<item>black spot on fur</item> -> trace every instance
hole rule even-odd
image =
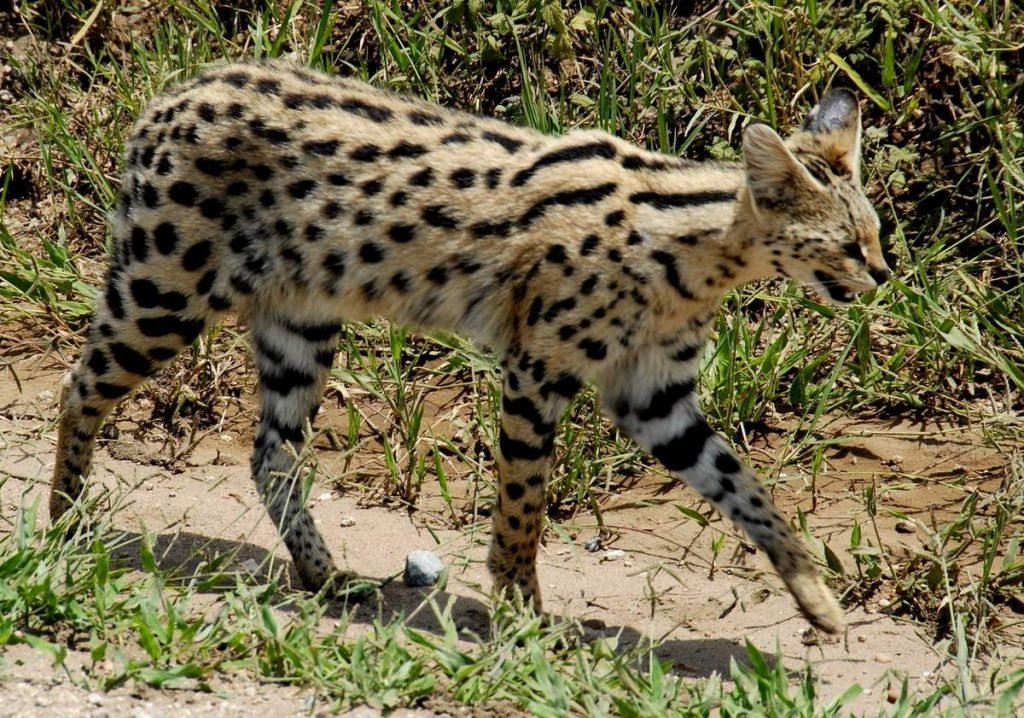
[[[541,393],[543,398],[547,398],[553,394],[570,399],[580,390],[581,386],[580,380],[568,373],[561,373],[555,381],[546,383],[541,386]]]
[[[308,141],[302,144],[302,150],[309,154],[321,156],[332,156],[336,154],[340,143],[336,140],[322,140],[318,141]]]
[[[197,114],[203,121],[210,122],[214,122],[216,119],[216,109],[209,103],[204,102],[198,105],[197,110]]]
[[[702,453],[706,442],[714,433],[704,420],[700,420],[689,427],[682,433],[663,444],[656,446],[652,449],[652,455],[671,471],[682,471],[690,468],[698,461]]]
[[[150,347],[147,351],[147,356],[154,361],[162,362],[171,359],[177,355],[178,350],[174,348],[158,346]]]
[[[146,279],[134,279],[130,285],[130,293],[137,306],[141,308],[152,308],[158,305],[160,297],[160,292],[154,283]]]
[[[736,196],[735,192],[713,191],[680,193],[639,192],[630,195],[629,202],[636,204],[647,204],[659,210],[667,210],[720,202],[731,202],[735,200]]]
[[[249,127],[251,132],[257,137],[267,140],[270,144],[280,145],[288,143],[290,139],[289,135],[283,130],[279,128],[267,127],[262,119],[258,119],[249,120]]]
[[[220,217],[224,211],[224,206],[220,199],[214,197],[210,197],[200,202],[200,212],[204,217],[212,219]]]
[[[589,338],[584,338],[578,343],[579,348],[583,350],[588,358],[595,361],[603,360],[607,355],[607,345],[602,341]]]
[[[541,446],[534,446],[523,441],[510,437],[505,430],[501,429],[499,433],[499,446],[502,454],[506,460],[513,461],[521,460],[526,461],[535,461],[550,455],[553,447],[553,434],[547,437]],[[510,517],[510,526],[511,519],[516,517]]]
[[[449,229],[454,229],[458,227],[458,223],[456,219],[449,215],[446,207],[441,205],[431,205],[424,208],[421,215],[423,220],[431,226]]]
[[[391,109],[383,106],[374,105],[355,98],[349,98],[341,101],[338,105],[342,110],[352,113],[378,123],[388,122],[392,117],[393,113]]]
[[[115,343],[110,346],[111,353],[117,363],[126,371],[142,376],[147,376],[152,373],[153,368],[151,362],[144,355],[132,348],[122,343]]]
[[[415,125],[424,126],[440,126],[444,124],[443,118],[436,114],[419,110],[413,110],[408,115],[409,120]]]
[[[509,154],[513,154],[519,150],[522,146],[523,142],[517,139],[498,133],[490,131],[484,131],[481,135],[481,139],[498,144],[504,148]]]
[[[142,199],[147,208],[153,209],[159,206],[159,193],[155,186],[148,182],[145,182],[142,186]]]
[[[395,289],[401,293],[405,293],[408,291],[410,284],[410,280],[408,276],[405,272],[399,272],[391,277],[390,283]]]
[[[546,261],[559,264],[563,263],[567,260],[567,255],[564,246],[557,244],[553,244],[548,250],[545,256]]]
[[[458,189],[466,189],[471,187],[475,184],[476,178],[476,172],[469,168],[459,168],[451,172],[449,177],[453,185]]]
[[[239,294],[249,295],[255,292],[255,288],[249,279],[241,275],[231,274],[229,277],[229,283]],[[212,304],[214,297],[211,296],[210,300]]]
[[[360,247],[359,254],[361,259],[366,263],[371,264],[380,263],[384,257],[384,251],[377,243],[370,241],[365,243]]]
[[[535,325],[539,319],[543,304],[542,300],[538,295],[531,303],[527,317],[527,324],[531,326]]]
[[[393,159],[410,158],[415,158],[427,153],[428,151],[426,147],[420,144],[416,144],[405,141],[401,141],[388,152],[388,156]]]
[[[176,249],[178,242],[178,236],[174,225],[166,222],[157,225],[154,231],[154,239],[157,250],[164,255],[169,255]]]
[[[651,255],[653,259],[664,267],[666,280],[673,289],[684,299],[693,299],[695,295],[683,284],[677,268],[675,257],[670,253],[660,250],[655,250]]]
[[[429,270],[426,276],[429,281],[435,284],[441,285],[446,283],[448,280],[448,269],[442,266],[435,266]]]
[[[716,457],[715,464],[718,470],[725,474],[732,474],[737,473],[740,469],[740,465],[736,458],[730,454],[726,453],[721,453]]]
[[[130,242],[132,253],[135,259],[141,262],[145,262],[148,256],[149,247],[148,242],[148,237],[146,232],[142,227],[134,226],[130,236]]]
[[[87,365],[94,374],[98,376],[104,375],[107,371],[109,367],[109,362],[105,354],[100,349],[94,349],[91,354],[87,362]]]
[[[388,231],[390,239],[398,243],[406,243],[412,241],[415,237],[415,229],[413,225],[403,224],[397,224],[391,226]]]
[[[521,499],[525,493],[525,489],[522,484],[515,482],[507,482],[505,485],[505,491],[508,498],[515,501]]]
[[[287,186],[287,190],[292,197],[296,199],[304,199],[316,186],[316,181],[309,179],[304,179],[292,183]]]
[[[95,386],[96,391],[105,399],[116,399],[122,397],[130,391],[130,388],[105,382],[97,382]]]
[[[314,242],[323,238],[324,234],[324,230],[318,225],[314,224],[310,224],[305,227],[304,234],[306,241]]]
[[[194,186],[188,183],[181,181],[177,181],[171,185],[168,194],[171,200],[184,206],[193,206],[198,196],[198,192]]]
[[[204,174],[212,176],[220,176],[226,171],[226,164],[221,160],[216,158],[200,157],[194,161],[196,169]]]
[[[381,153],[381,149],[377,145],[371,144],[365,144],[353,150],[349,155],[353,160],[361,162],[372,162],[378,159]]]
[[[668,417],[679,402],[691,396],[695,386],[694,379],[690,379],[670,384],[662,388],[655,393],[646,407],[637,410],[636,415],[642,421],[649,421]]]
[[[179,335],[187,345],[191,343],[203,329],[204,323],[202,319],[190,320],[183,320],[175,315],[164,315],[155,317],[139,318],[136,323],[139,330],[146,337],[158,337],[173,334]]]
[[[617,188],[616,183],[605,183],[592,187],[562,191],[538,201],[519,219],[520,226],[526,227],[545,214],[550,207],[561,206],[590,205],[601,201],[612,194]]]
[[[567,147],[552,151],[541,156],[533,164],[517,173],[512,179],[510,184],[514,187],[521,187],[527,182],[539,171],[548,166],[561,163],[582,161],[587,159],[600,158],[609,159],[615,156],[616,152],[611,143],[605,140],[601,140],[585,144]]]
[[[243,72],[236,71],[224,74],[220,78],[223,82],[236,88],[240,89],[245,87],[250,79],[248,75]]]
[[[434,172],[432,168],[428,167],[417,172],[410,177],[410,184],[415,186],[426,187],[431,185],[434,180]]]
[[[471,135],[465,132],[457,131],[444,136],[441,140],[441,145],[464,144],[469,143],[472,139]]]
[[[471,225],[469,229],[472,235],[477,238],[489,236],[508,237],[511,231],[512,223],[508,221],[493,222],[491,221],[482,221]]]
[[[198,294],[202,296],[207,294],[212,288],[217,276],[216,270],[210,270],[204,274],[196,285],[196,290]]]

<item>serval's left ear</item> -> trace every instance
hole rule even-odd
[[[860,159],[861,117],[857,96],[847,88],[829,89],[821,99],[820,104],[810,111],[803,124],[803,131],[818,136],[822,152],[829,163],[840,174],[851,176],[856,183],[860,183]]]

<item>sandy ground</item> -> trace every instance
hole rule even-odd
[[[750,554],[716,515],[705,528],[675,510],[676,504],[707,511],[687,489],[650,474],[602,500],[606,534],[603,549],[590,554],[582,544],[597,533],[593,515],[578,514],[562,524],[569,541],[549,530],[538,562],[548,612],[582,621],[588,636],[617,636],[622,645],[664,638],[656,652],[681,675],[696,678],[729,673],[730,661],[745,662],[744,638],[770,656],[778,649],[793,672],[809,663],[820,680],[820,694],[828,700],[856,682],[866,689],[850,709],[873,714],[894,697],[905,675],[913,690],[923,690],[949,667],[923,627],[884,615],[884,594],[848,610],[849,632],[838,640],[817,646],[807,640],[806,626],[762,556]],[[836,436],[866,433],[826,452],[826,470],[817,477],[819,497],[815,509],[797,481],[776,490],[776,499],[791,514],[797,504],[807,511],[811,532],[834,549],[848,571],[855,570],[848,539],[853,522],[868,526],[860,492],[875,482],[879,493],[879,530],[887,551],[895,557],[910,556],[926,540],[928,528],[957,508],[968,492],[997,484],[1005,475],[1006,459],[965,428],[917,425],[845,424],[830,426]],[[114,524],[137,534],[140,524],[160,535],[156,551],[162,567],[187,567],[200,556],[235,550],[239,567],[289,561],[248,477],[248,433],[244,423],[206,435],[187,457],[169,464],[160,443],[135,440],[130,419],[123,419],[119,439],[103,441],[97,454],[95,480],[106,488],[129,495]],[[482,517],[463,530],[453,530],[433,485],[425,485],[419,512],[384,507],[358,485],[325,483],[313,488],[313,512],[338,561],[367,577],[386,578],[401,573],[406,552],[424,547],[439,552],[451,567],[446,592],[456,597],[457,624],[481,634],[487,631],[486,519]],[[321,698],[299,689],[269,685],[237,676],[225,677],[214,694],[126,685],[108,694],[90,688],[78,667],[84,660],[72,653],[67,670],[52,671],[46,660],[25,647],[0,652],[0,715],[212,716],[253,714],[314,715],[325,708]],[[52,400],[61,373],[55,365],[33,360],[18,366],[19,381],[0,382],[0,476],[8,476],[0,491],[0,530],[7,530],[20,507],[45,494],[53,461],[55,407]],[[356,615],[356,625],[367,625],[380,609],[385,617],[413,613],[425,593],[394,581],[381,590],[378,602]],[[325,448],[317,453],[326,475],[341,465],[340,455]],[[724,530],[731,535],[714,562],[710,540]],[[411,623],[427,630],[435,629],[427,611],[419,611]],[[754,444],[752,456],[773,449],[771,436]],[[454,481],[453,492],[470,497],[474,488]]]

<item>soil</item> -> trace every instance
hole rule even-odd
[[[820,680],[820,696],[829,700],[855,682],[867,689],[849,708],[871,712],[895,697],[904,676],[919,691],[951,669],[929,626],[886,614],[886,586],[870,591],[852,579],[850,595],[865,597],[848,608],[849,632],[838,640],[815,641],[767,563],[687,489],[656,473],[645,473],[601,499],[602,534],[593,514],[577,513],[548,531],[538,562],[547,611],[581,621],[586,638],[617,637],[621,646],[662,638],[655,654],[685,677],[728,676],[731,661],[746,662],[745,639],[770,656],[779,650],[791,671],[809,663]],[[159,534],[156,550],[161,568],[188,571],[201,557],[233,551],[238,571],[291,570],[288,557],[261,507],[247,470],[255,403],[245,394],[236,415],[189,442],[190,450],[174,456],[161,441],[139,440],[138,417],[149,414],[152,401],[143,391],[127,402],[99,444],[91,489],[127,497],[113,518],[116,527],[136,535],[141,525]],[[931,527],[948,521],[969,492],[991,490],[1008,476],[1007,459],[969,427],[836,420],[824,422],[823,435],[846,439],[826,452],[814,502],[799,475],[804,467],[788,466],[773,494],[787,513],[806,511],[810,532],[836,552],[847,571],[856,572],[848,547],[851,526],[872,527],[861,495],[874,485],[879,506],[876,524],[883,551],[895,562],[914,555],[928,538]],[[488,630],[487,517],[471,512],[477,492],[469,478],[449,477],[456,513],[467,524],[458,530],[435,482],[425,481],[414,510],[382,499],[373,455],[345,463],[343,455],[321,439],[315,452],[320,476],[332,477],[313,488],[312,510],[338,562],[364,576],[387,580],[400,575],[406,553],[423,547],[438,552],[450,566],[449,579],[439,598],[455,597],[455,620],[460,627],[484,636]],[[239,676],[225,677],[216,694],[126,686],[106,694],[90,690],[79,668],[85,657],[72,653],[67,670],[48,670],[46,660],[26,648],[6,649],[0,667],[0,715],[60,715],[225,715],[272,709],[275,714],[317,714],[324,702],[307,691],[262,683]],[[45,495],[53,462],[55,398],[65,363],[57,354],[15,359],[7,369],[19,380],[0,383],[0,477],[0,525],[10,526],[20,508]],[[398,580],[388,582],[354,618],[364,628],[378,616],[406,615],[417,628],[436,630],[429,611],[416,611],[428,590],[407,588]],[[749,446],[752,461],[783,450],[790,434],[781,430],[759,435]],[[317,425],[332,425],[344,436],[345,416],[329,402]],[[677,510],[676,505],[703,512],[709,520],[705,526]],[[1021,659],[1012,645],[996,651],[993,660]],[[591,554],[583,543],[600,534],[603,548]],[[711,540],[724,531],[728,538],[716,558]],[[364,442],[359,452],[372,454],[375,448]]]

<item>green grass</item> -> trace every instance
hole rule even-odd
[[[798,287],[779,284],[749,287],[729,299],[703,366],[703,406],[718,428],[755,427],[781,412],[801,429],[768,476],[775,479],[784,459],[820,467],[822,451],[836,440],[822,434],[824,418],[835,413],[931,418],[978,425],[991,442],[1019,442],[1024,392],[1024,207],[1023,9],[1019,2],[983,3],[913,0],[696,3],[692,14],[670,13],[654,2],[567,4],[517,0],[363,4],[286,2],[228,7],[201,1],[172,3],[167,13],[124,7],[127,24],[112,23],[105,9],[77,47],[0,59],[16,66],[15,101],[0,109],[0,126],[34,133],[32,152],[0,159],[0,322],[34,332],[74,354],[102,266],[106,211],[116,196],[120,150],[133,118],[155,92],[223,58],[292,56],[316,66],[549,132],[597,126],[649,147],[702,159],[737,159],[739,132],[752,119],[790,128],[830,82],[855,87],[864,99],[865,184],[882,217],[895,280],[847,310],[819,304]],[[106,528],[61,545],[58,529],[36,529],[29,510],[13,534],[0,538],[0,642],[29,641],[61,658],[59,635],[70,630],[98,658],[116,656],[105,685],[136,679],[157,685],[243,667],[271,679],[309,683],[346,704],[407,705],[440,690],[470,704],[509,700],[526,709],[626,715],[705,715],[713,704],[724,715],[842,715],[815,700],[811,676],[797,685],[752,652],[750,668],[735,667],[733,684],[680,681],[641,655],[601,643],[566,648],[559,630],[498,614],[501,628],[472,651],[456,644],[451,622],[443,636],[422,634],[392,623],[355,640],[317,630],[321,609],[304,599],[278,597],[273,586],[235,586],[212,623],[189,613],[189,600],[202,586],[180,586],[151,566],[144,577],[130,577],[113,566]],[[873,524],[881,510],[872,488],[863,492],[866,519],[852,528],[856,578],[846,582],[853,600],[887,582],[896,597],[892,609],[930,622],[964,673],[930,698],[900,697],[894,715],[931,715],[940,696],[950,713],[1009,707],[1024,675],[1004,675],[976,694],[968,666],[999,637],[989,622],[993,605],[1022,605],[1024,577],[1019,547],[1024,508],[1017,477],[991,496],[968,495],[954,519],[928,529],[928,549],[910,563],[891,565]],[[426,398],[437,385],[464,387],[470,435],[493,447],[500,382],[493,356],[445,334],[426,338],[378,322],[346,329],[336,383],[357,387],[391,418],[375,423],[350,404],[347,434],[331,438],[351,456],[368,439],[383,446],[384,492],[414,505],[424,484],[437,479],[453,525],[464,519],[447,479],[470,477],[484,501],[493,495],[494,476],[467,447],[432,429]],[[566,413],[551,493],[554,516],[598,507],[597,497],[620,478],[655,469],[602,419],[594,392],[585,392]],[[178,367],[190,388],[156,387],[161,422],[181,432],[216,424],[225,390],[225,353],[238,354],[238,335],[231,329],[205,338]],[[84,2],[41,0],[18,5],[23,16],[4,29],[50,41],[70,41],[95,8]],[[969,559],[982,573],[971,580],[957,580],[958,566]],[[25,224],[26,206],[45,199],[35,225]]]
[[[151,534],[129,539],[102,523],[66,537],[67,521],[42,529],[30,504],[20,514],[17,526],[0,540],[0,646],[26,643],[51,656],[55,665],[62,665],[71,649],[89,654],[85,680],[89,689],[109,689],[133,680],[157,687],[203,686],[218,672],[244,672],[279,683],[303,684],[325,695],[335,710],[363,703],[386,710],[414,703],[440,691],[458,703],[485,706],[509,701],[538,716],[588,715],[657,716],[844,716],[843,706],[861,691],[856,685],[826,704],[819,700],[813,675],[806,669],[795,684],[781,660],[769,660],[748,642],[746,649],[749,665],[731,664],[731,686],[715,678],[696,682],[675,675],[655,657],[656,644],[622,650],[614,637],[582,643],[573,624],[545,625],[541,618],[525,616],[504,603],[494,607],[487,636],[472,636],[458,630],[452,619],[452,603],[442,605],[429,597],[413,613],[430,613],[439,627],[429,631],[407,627],[403,622],[373,623],[354,637],[347,635],[348,613],[327,624],[324,603],[300,594],[280,592],[276,583],[253,584],[221,572],[221,564],[205,565],[187,582],[159,570]],[[913,716],[940,715],[935,706],[943,700],[942,715],[1005,715],[1019,704],[1024,671],[1002,675],[985,697],[959,693],[957,684],[945,684],[929,695],[912,697],[905,686],[892,715]],[[197,596],[215,586],[224,593],[215,609],[196,610]],[[142,570],[134,573],[118,567],[115,552],[138,553]]]

